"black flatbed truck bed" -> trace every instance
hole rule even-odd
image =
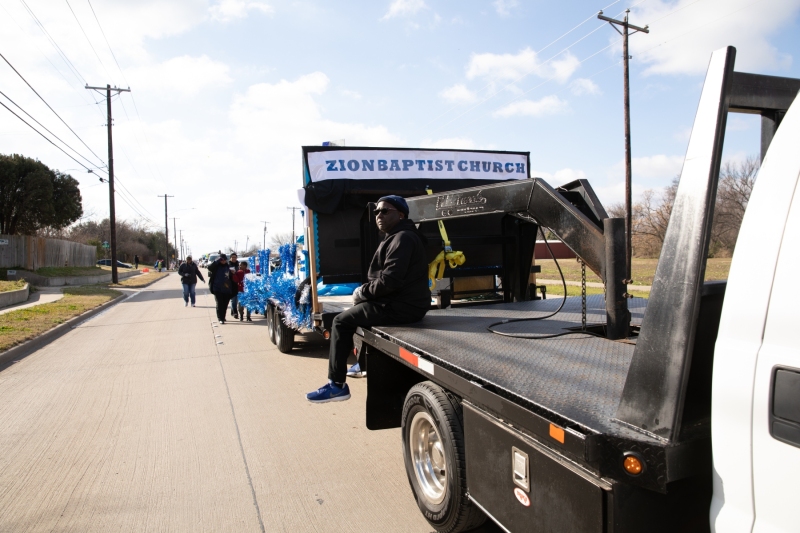
[[[469,497],[484,513],[514,531],[558,526],[560,531],[642,531],[672,531],[705,529],[687,524],[709,507],[710,480],[686,480],[708,456],[709,440],[702,438],[675,443],[637,431],[614,419],[623,391],[636,343],[636,336],[615,341],[579,333],[550,339],[522,339],[492,334],[485,327],[501,320],[550,314],[560,305],[562,298],[431,310],[421,322],[402,326],[382,326],[356,332],[368,363],[367,427],[374,430],[401,426],[403,399],[413,384],[428,380],[462,399]],[[543,320],[511,323],[496,327],[500,331],[524,335],[545,335],[581,329],[581,297],[570,297],[557,315]],[[529,457],[530,478],[536,481],[529,508],[508,497],[513,489],[511,448],[522,450]],[[604,322],[606,310],[603,295],[587,296],[587,326]],[[645,473],[633,479],[621,467],[623,454],[634,449],[645,463]],[[634,331],[646,314],[647,300],[635,297],[629,303]],[[708,283],[704,292],[707,298],[721,298],[725,283]],[[536,502],[534,498],[546,498],[550,503]],[[542,508],[550,509],[547,516],[541,515]]]

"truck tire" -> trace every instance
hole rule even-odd
[[[273,329],[275,337],[275,343],[281,353],[290,353],[293,347],[295,338],[295,330],[289,327],[284,323],[282,315],[276,308],[273,312]]]
[[[439,533],[460,533],[477,527],[486,521],[486,515],[467,498],[465,451],[461,404],[457,398],[432,382],[426,381],[413,386],[406,396],[402,417],[402,439],[404,460],[408,479],[422,514]]]
[[[269,338],[272,344],[276,344],[275,334],[274,313],[274,307],[270,304],[268,304],[265,312],[267,321],[268,332]]]

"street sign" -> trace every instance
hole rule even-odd
[[[105,240],[102,244],[102,248],[103,248],[107,249],[111,247],[110,246],[108,242],[106,241]]]
[[[0,245],[8,245],[9,243],[8,239],[0,239]]]

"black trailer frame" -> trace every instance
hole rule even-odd
[[[666,236],[648,304],[631,300],[632,319],[629,324],[624,275],[624,248],[615,219],[592,219],[577,201],[537,180],[462,190],[435,197],[411,198],[412,219],[421,221],[473,216],[496,212],[550,228],[606,283],[606,299],[589,298],[589,320],[606,326],[607,339],[578,335],[547,340],[526,340],[495,336],[485,330],[490,323],[553,311],[553,300],[431,311],[421,323],[405,326],[382,326],[356,332],[368,364],[367,426],[371,429],[400,427],[406,393],[417,383],[429,381],[462,399],[468,497],[506,530],[585,531],[708,531],[711,492],[710,399],[714,349],[726,282],[703,283],[726,122],[729,111],[762,114],[762,157],[781,119],[800,89],[800,80],[734,72],[735,48],[727,47],[712,54]],[[568,299],[563,312],[547,320],[501,324],[502,331],[539,335],[581,328],[576,313],[581,300]],[[517,498],[512,448],[527,454],[536,490]],[[631,476],[622,464],[631,455],[642,463],[641,473]],[[639,337],[629,337],[628,325],[639,326]],[[591,194],[582,194],[586,207],[592,206]]]

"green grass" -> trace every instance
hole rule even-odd
[[[104,269],[94,266],[96,267],[43,267],[36,270],[35,274],[45,277],[58,277],[81,276],[101,275],[105,273]]]
[[[0,281],[0,292],[6,292],[23,289],[26,283],[26,280],[17,280],[15,281]]]
[[[633,284],[648,286],[652,284],[658,260],[652,259],[632,258],[632,270]],[[705,280],[711,280],[727,279],[731,262],[731,258],[710,258],[707,262]],[[558,262],[567,281],[581,281],[581,271],[580,264],[574,259],[565,259]],[[560,276],[553,260],[541,260],[537,259],[535,263],[541,267],[541,273],[537,274],[537,278],[559,280]],[[603,282],[600,278],[587,268],[586,276],[587,282]]]
[[[547,285],[547,297],[556,296],[563,296],[563,287],[560,285]],[[581,296],[581,287],[577,286],[567,285],[567,296]],[[587,295],[591,295],[604,294],[604,290],[600,288],[587,287]],[[636,297],[647,298],[649,297],[649,291],[629,291],[629,293]]]
[[[14,311],[0,315],[0,351],[4,351],[11,347],[38,336],[58,325],[70,319],[120,296],[120,292],[97,286],[83,286],[79,287],[67,287],[63,289],[64,297],[57,301]]]

